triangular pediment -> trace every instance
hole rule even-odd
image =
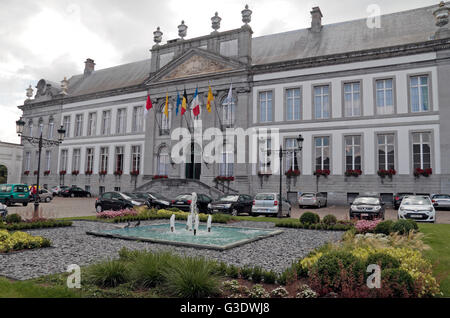
[[[192,49],[190,50],[161,69],[150,80],[150,82],[161,81],[168,81],[211,74],[232,71],[243,68],[243,64],[238,61],[220,56],[210,52],[200,49]]]

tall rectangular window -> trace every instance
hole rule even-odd
[[[344,83],[344,112],[346,117],[361,116],[361,86],[360,82],[355,82],[351,83]]]
[[[71,117],[69,116],[64,116],[63,119],[63,127],[65,130],[65,135],[63,136],[67,137],[70,137],[70,131]]]
[[[315,170],[330,170],[330,146],[329,137],[324,136],[326,137],[314,137],[315,153]]]
[[[102,112],[102,119],[101,134],[104,135],[108,135],[110,134],[111,120],[111,111],[109,110],[107,110]]]
[[[100,168],[100,172],[106,172],[107,174],[108,168],[108,167],[109,147],[101,147],[100,150],[100,159],[99,161],[100,165],[99,170]]]
[[[219,168],[220,170],[220,175],[222,176],[226,176],[228,177],[233,176],[234,172],[234,153],[230,151],[223,151],[221,160]]]
[[[31,119],[28,124],[28,128],[27,126],[28,132],[28,136],[33,137],[33,123]]]
[[[124,134],[126,131],[126,108],[122,108],[117,110],[116,132],[118,134]]]
[[[300,88],[295,88],[291,89],[287,89],[286,92],[286,120],[300,120],[301,106],[301,92]]]
[[[132,156],[131,165],[132,163],[131,171],[140,171],[141,153],[141,146],[137,145],[131,147]]]
[[[26,152],[25,155],[25,171],[30,171],[31,165],[31,152]]]
[[[72,171],[79,171],[80,169],[80,158],[81,150],[79,149],[75,149],[73,150],[72,165]]]
[[[86,151],[86,167],[85,171],[88,172],[93,172],[94,156],[94,148],[87,148]]]
[[[62,149],[64,150],[61,150],[60,170],[61,171],[67,171],[68,161],[68,150],[66,149]]]
[[[122,171],[123,173],[124,155],[124,147],[122,146],[115,148],[115,171]]]
[[[271,144],[271,139],[265,139],[267,140],[260,141],[259,149],[260,167],[260,172],[265,173],[271,173],[271,148],[272,142]]]
[[[385,114],[394,114],[394,98],[393,83],[393,79],[381,79],[376,81],[376,113],[380,115]]]
[[[39,152],[40,151],[36,151],[35,154],[35,159],[34,163],[35,167],[35,171],[39,170],[38,169]]]
[[[132,132],[142,132],[143,130],[143,117],[144,119],[143,112],[144,108],[141,106],[137,106],[133,108],[132,121]]]
[[[260,92],[259,94],[259,98],[260,106],[259,104],[260,112],[260,122],[269,122],[273,121],[272,110],[273,105],[272,104],[272,91],[268,91],[264,92]]]
[[[410,88],[411,112],[424,112],[430,110],[429,84],[429,75],[423,75],[421,76],[414,76],[410,77]]]
[[[95,136],[96,134],[96,129],[97,113],[95,112],[93,112],[88,114],[88,123],[87,132],[87,136]]]
[[[54,132],[54,120],[51,118],[49,121],[48,127],[47,138],[51,140],[52,138],[53,140]]]
[[[286,159],[285,162],[285,171],[294,170],[299,170],[297,156],[297,140],[294,138],[289,138],[285,140]]]
[[[414,169],[426,169],[431,168],[431,133],[427,132],[423,132],[419,133],[413,133],[412,137],[413,141],[413,165]]]
[[[83,122],[83,114],[77,114],[75,117],[75,136],[77,137],[82,136]]]
[[[314,110],[315,118],[318,119],[325,119],[330,118],[330,89],[329,85],[323,85],[319,86],[315,86],[314,89]]]
[[[384,134],[382,135],[378,135],[377,139],[378,141],[378,170],[384,170],[395,169],[395,153],[394,134]]]
[[[45,157],[45,171],[50,171],[51,169],[51,152],[50,150],[46,150]]]
[[[361,136],[346,136],[345,139],[345,150],[346,162],[345,166],[346,170],[361,170]]]

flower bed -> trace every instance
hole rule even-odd
[[[330,170],[328,169],[317,169],[314,173],[315,176],[324,176],[326,177],[330,175]]]
[[[357,177],[361,175],[362,173],[363,172],[359,169],[351,170],[349,169],[345,171],[345,176],[350,177],[350,176]]]
[[[382,220],[380,219],[376,220],[360,220],[356,222],[355,226],[356,230],[360,233],[364,233],[373,232],[376,227]]]
[[[215,177],[214,181],[217,182],[232,181],[233,181],[236,179],[232,176],[219,176]]]
[[[40,248],[49,247],[51,244],[50,240],[39,236],[33,236],[27,233],[17,231],[11,234],[6,230],[0,230],[0,253],[6,253],[19,250]]]
[[[39,218],[24,220],[17,214],[11,214],[6,217],[6,222],[0,222],[0,229],[4,229],[10,231],[22,230],[31,229],[38,229],[58,227],[64,227],[71,226],[73,222],[67,221],[59,221],[51,219]]]
[[[377,174],[382,178],[386,177],[387,176],[391,178],[392,178],[392,176],[396,175],[396,171],[397,170],[393,169],[384,170],[386,169],[381,169],[379,170],[378,170]]]
[[[422,176],[420,175],[427,177],[432,174],[432,168],[428,168],[424,169],[416,168],[414,171],[414,176],[417,177]]]
[[[105,219],[109,219],[120,218],[130,216],[137,216],[138,214],[139,213],[135,210],[131,209],[125,209],[116,211],[109,210],[111,211],[104,211],[96,214],[97,218]]]
[[[155,175],[151,178],[154,180],[161,179],[166,179],[169,177],[166,175]]]

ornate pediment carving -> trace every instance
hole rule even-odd
[[[195,75],[199,75],[212,73],[228,71],[233,69],[231,66],[199,55],[193,55],[185,61],[180,64],[161,78],[163,80],[170,80],[174,79],[187,77]]]

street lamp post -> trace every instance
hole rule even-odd
[[[62,142],[64,138],[65,130],[62,125],[58,132],[58,140],[54,140],[46,139],[42,137],[42,130],[39,138],[23,135],[24,125],[25,127],[25,122],[20,118],[16,123],[16,131],[19,137],[25,140],[31,144],[36,146],[37,144],[39,150],[38,153],[38,166],[36,184],[36,188],[37,194],[35,198],[33,218],[38,217],[39,213],[39,191],[40,171],[41,153],[43,147],[50,147],[57,146]]]
[[[282,194],[282,162],[283,154],[287,153],[288,151],[287,150],[283,150],[282,146],[280,144],[279,154],[280,166],[279,164],[280,173],[279,194],[279,208],[277,216],[279,218],[283,217],[282,216],[283,201]],[[297,144],[298,152],[302,152],[302,146],[304,139],[301,134],[297,137]],[[297,150],[294,150],[294,158],[296,155]]]

